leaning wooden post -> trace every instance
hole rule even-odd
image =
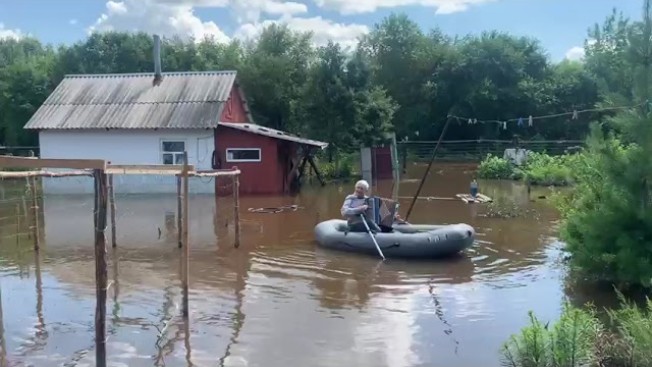
[[[96,301],[95,324],[96,362],[96,366],[101,367],[106,367],[106,308],[108,277],[107,264],[107,254],[105,232],[107,221],[107,207],[108,197],[107,176],[104,170],[100,169],[95,169],[93,174],[95,183],[95,210],[94,214],[95,232],[95,259],[96,281]]]
[[[34,250],[38,251],[40,247],[39,222],[39,216],[38,212],[39,208],[38,197],[37,182],[37,178],[33,177],[31,181],[32,210],[32,214],[33,220],[32,222],[33,226],[32,231],[34,238]]]
[[[188,181],[189,176],[188,157],[187,152],[184,150],[184,164],[182,172],[183,188],[183,218],[182,231],[183,235],[182,238],[184,250],[183,269],[183,315],[186,319],[189,315],[189,302],[188,298],[189,276],[189,243],[188,239],[189,235],[188,231],[189,215],[189,199],[188,197],[189,193]]]
[[[117,247],[116,221],[116,210],[115,199],[114,182],[114,178],[112,173],[108,177],[108,187],[109,193],[110,207],[111,217],[110,215],[111,223],[112,247]]]
[[[178,247],[181,248],[182,246],[182,219],[183,215],[182,210],[182,198],[181,194],[182,194],[181,186],[182,182],[181,175],[176,175],[177,181],[177,225],[178,243]]]
[[[235,234],[234,243],[234,247],[238,248],[240,244],[240,230],[239,207],[240,206],[239,199],[239,174],[232,174],[232,180],[234,207],[234,228]],[[238,170],[237,167],[233,167],[234,172]]]

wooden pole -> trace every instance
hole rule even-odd
[[[184,151],[184,165],[182,173],[183,187],[183,217],[182,232],[183,234],[182,238],[184,250],[183,271],[183,315],[186,319],[189,315],[188,285],[189,279],[189,243],[188,239],[189,207],[188,199],[189,190],[188,183],[189,179],[188,164],[188,155],[186,151]]]
[[[392,194],[392,198],[394,201],[398,201],[399,188],[400,178],[400,170],[398,158],[398,154],[396,136],[394,132],[392,135],[391,150],[391,154],[393,175]]]
[[[234,243],[234,247],[238,248],[240,244],[240,226],[239,209],[240,205],[239,200],[239,175],[233,175],[232,179],[234,207],[234,228],[235,234]],[[238,169],[237,167],[233,167],[234,171]]]
[[[214,232],[216,239],[216,245],[219,245],[219,231],[218,227],[219,219],[219,176],[215,176],[217,177],[214,177],[214,183],[215,188],[214,193],[214,215],[213,220]]]
[[[182,219],[183,215],[182,210],[182,191],[181,187],[182,181],[181,175],[177,175],[177,221],[178,243],[178,247],[181,248],[182,246]]]
[[[46,330],[45,323],[43,315],[43,294],[42,283],[41,260],[41,256],[39,251],[35,251],[34,255],[35,263],[35,275],[36,297],[36,312],[39,323],[37,328],[39,333],[43,334]]]
[[[23,210],[22,214],[26,219],[26,220],[28,219],[29,213],[27,209],[27,205],[25,195],[21,195],[22,204]]]
[[[109,193],[110,207],[111,217],[110,215],[111,223],[112,243],[112,247],[116,248],[117,244],[116,223],[116,208],[115,201],[114,182],[114,178],[112,173],[108,177],[108,187]]]
[[[96,301],[95,324],[96,362],[96,367],[106,367],[106,308],[108,279],[107,262],[107,250],[106,245],[105,230],[107,222],[107,199],[108,195],[107,176],[104,170],[94,169],[95,193],[95,210],[94,214],[95,230],[95,259],[96,281]]]
[[[21,216],[20,209],[20,205],[18,204],[16,204],[16,244],[18,245],[20,241],[20,237],[22,229],[21,230],[20,217]]]
[[[33,220],[32,222],[33,226],[32,231],[34,238],[34,250],[38,251],[40,247],[39,224],[39,216],[38,212],[39,208],[38,198],[37,183],[37,178],[33,177],[31,181],[32,210],[32,214]]]
[[[118,299],[119,299],[120,284],[119,281],[119,256],[117,248],[112,251],[113,282],[112,286],[113,288],[113,305],[114,303],[113,312],[113,318],[112,320],[114,324],[117,323],[119,318],[118,313],[120,306]]]
[[[406,214],[405,221],[408,221],[410,215],[414,205],[419,195],[433,163],[435,159],[438,150],[452,118],[448,117],[446,122],[441,133],[437,143],[434,149],[432,154],[431,159],[425,172],[422,178],[419,186],[413,198]]]
[[[187,318],[183,320],[184,326],[184,344],[186,351],[186,356],[185,354],[186,360],[188,365],[190,366],[194,365],[191,362],[191,355],[190,334],[189,321]]]

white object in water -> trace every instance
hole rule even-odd
[[[518,166],[523,165],[527,159],[527,157],[530,152],[529,150],[520,148],[509,148],[505,149],[503,158]]]

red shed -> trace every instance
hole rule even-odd
[[[312,157],[315,151],[327,147],[327,143],[299,137],[286,132],[273,129],[255,124],[252,119],[244,93],[236,81],[233,81],[229,98],[225,103],[214,136],[214,142],[213,169],[225,169],[237,167],[241,170],[240,191],[244,194],[284,194],[292,191],[303,173],[306,163],[310,163],[314,170],[318,172]],[[220,193],[231,191],[223,188],[228,184],[220,179],[216,184],[216,190]]]

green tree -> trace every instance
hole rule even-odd
[[[22,128],[29,119],[47,97],[53,89],[50,77],[55,59],[54,51],[48,47],[44,47],[36,40],[27,38],[18,41],[14,40],[8,40],[0,41],[0,58],[4,63],[0,63],[0,142],[6,146],[24,145],[31,146],[36,145],[36,137],[32,134],[25,132]]]
[[[241,78],[254,114],[255,119],[264,125],[281,130],[298,131],[303,130],[302,122],[298,119],[298,102],[302,95],[304,83],[308,77],[310,64],[314,56],[314,50],[311,44],[311,33],[303,33],[293,32],[285,25],[277,25],[273,24],[265,28],[259,38],[254,44],[247,47],[245,60],[242,68]]]
[[[586,158],[576,171],[578,184],[577,188],[561,205],[563,219],[561,231],[563,239],[568,243],[568,249],[573,255],[573,265],[592,277],[615,282],[621,285],[633,285],[652,286],[652,215],[651,189],[652,175],[652,115],[648,107],[650,65],[649,61],[652,56],[652,13],[651,0],[645,0],[643,21],[633,23],[624,31],[627,35],[627,43],[620,54],[627,55],[622,65],[635,76],[628,89],[623,88],[621,84],[614,84],[615,92],[609,91],[608,95],[622,98],[621,92],[631,96],[644,106],[622,112],[606,121],[611,130],[607,133],[597,124],[591,131]],[[607,67],[599,76],[603,80],[609,79],[615,71]]]

